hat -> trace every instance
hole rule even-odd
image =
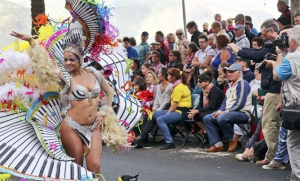
[[[234,63],[236,64],[232,64],[227,70],[228,71],[242,71],[242,69],[241,65]]]
[[[289,6],[289,0],[279,0],[284,3],[288,6]]]
[[[243,61],[247,63],[249,66],[251,63],[252,62],[248,59],[241,57],[236,57],[236,60],[239,61]]]
[[[245,21],[245,16],[243,14],[239,14],[234,18],[231,20],[241,20]]]
[[[158,42],[154,42],[150,44],[153,45],[158,45],[159,47],[160,43]]]
[[[141,35],[144,36],[149,36],[149,33],[146,31],[144,31],[144,33],[143,31]]]
[[[237,30],[241,29],[245,31],[245,27],[242,25],[238,25],[233,29]]]

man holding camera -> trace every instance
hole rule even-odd
[[[267,68],[261,67],[261,87],[266,94],[264,104],[262,122],[262,128],[264,136],[268,149],[264,160],[256,162],[257,165],[266,165],[270,163],[273,159],[275,157],[278,145],[278,138],[280,126],[281,126],[279,114],[275,112],[277,106],[279,101],[280,95],[281,82],[274,81],[272,68]],[[237,53],[238,56],[252,60],[257,63],[262,62],[267,54],[276,54],[275,48],[273,44],[275,40],[279,39],[278,33],[279,29],[277,22],[271,19],[267,19],[261,26],[261,32],[264,36],[266,41],[265,46],[261,49],[256,49],[240,48],[233,44],[229,44],[233,51]]]
[[[284,108],[288,107],[294,109],[297,114],[293,123],[286,121],[287,120],[291,120],[292,118],[286,119],[286,109],[282,109],[283,128],[284,127],[289,129],[287,142],[291,165],[292,169],[291,180],[300,180],[300,162],[299,158],[300,154],[300,121],[297,119],[300,119],[300,111],[300,75],[298,71],[300,70],[300,25],[298,25],[289,31],[288,36],[289,51],[286,55],[286,49],[278,48],[277,46],[276,51],[278,55],[276,62],[269,60],[264,60],[267,64],[266,67],[273,67],[273,74],[274,80],[279,81],[283,81],[283,87],[282,94],[284,104]],[[282,107],[282,101],[278,105]],[[294,126],[290,126],[289,123],[290,123]]]

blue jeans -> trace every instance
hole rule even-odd
[[[276,155],[274,158],[274,161],[279,162],[286,164],[289,160],[289,156],[287,148],[287,138],[288,130],[282,127],[280,127],[280,129],[278,141],[278,147]]]
[[[163,133],[166,141],[168,143],[172,143],[174,142],[170,133],[170,131],[168,125],[169,124],[173,124],[181,121],[182,119],[182,114],[179,113],[175,111],[167,114],[168,110],[163,110],[155,112],[153,116],[157,117],[156,121],[158,126]]]
[[[226,140],[230,140],[234,138],[234,135],[233,124],[238,123],[248,123],[248,121],[249,117],[244,112],[232,111],[227,113],[220,115],[215,119],[216,118],[213,118],[212,114],[207,114],[209,115],[204,116],[203,120],[204,124],[207,134],[210,144],[213,145],[218,142],[222,142],[217,128],[219,126]]]

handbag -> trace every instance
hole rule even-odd
[[[300,131],[300,107],[291,107],[283,106],[282,111],[282,127],[285,128],[289,130],[296,130]],[[287,100],[283,89],[283,95],[285,103],[287,102]]]

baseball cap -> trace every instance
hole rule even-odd
[[[233,64],[226,70],[229,71],[242,71],[242,69],[241,65],[240,65],[236,63],[234,64]]]
[[[284,3],[288,6],[289,6],[289,0],[279,0]]]
[[[240,61],[244,61],[245,62],[249,65],[251,64],[251,61],[248,59],[241,57],[236,57],[236,60]]]
[[[149,33],[146,31],[144,31],[144,33],[143,31],[141,35],[144,36],[149,36]]]
[[[160,45],[160,43],[158,42],[152,42],[151,45]]]
[[[239,14],[234,18],[231,20],[241,20],[245,21],[245,16],[243,14]]]
[[[245,31],[245,27],[242,25],[238,25],[233,29],[237,30],[241,29]]]

